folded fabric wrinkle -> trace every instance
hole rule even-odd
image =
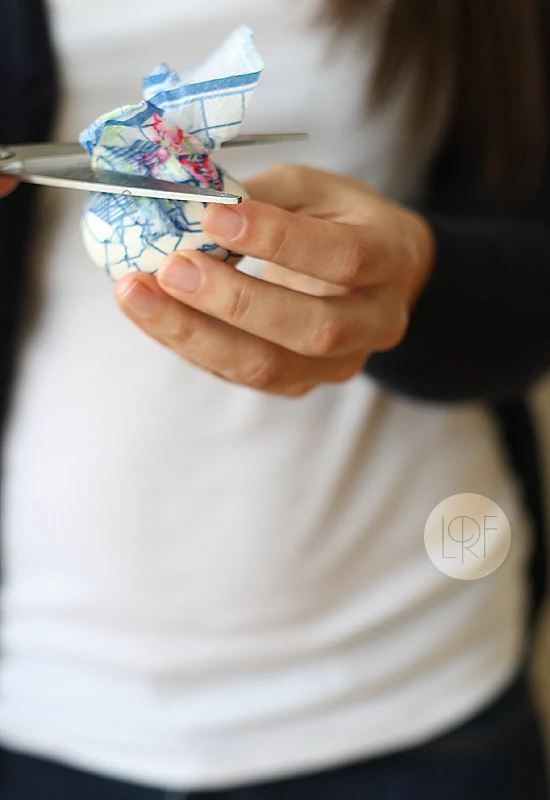
[[[204,62],[181,77],[164,63],[158,66],[143,79],[143,102],[111,111],[92,123],[80,136],[80,141],[90,156],[92,167],[216,189],[246,196],[244,188],[213,161],[210,154],[238,134],[250,100],[263,70],[263,62],[253,43],[253,34],[250,28],[241,26]],[[200,227],[205,203],[199,203],[94,193],[89,195],[82,215],[82,231],[85,245],[92,260],[114,280],[133,270],[154,273],[163,257],[177,250],[201,250],[226,261],[232,255],[208,238]]]

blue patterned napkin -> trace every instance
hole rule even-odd
[[[190,184],[234,191],[236,183],[210,159],[210,152],[237,134],[262,71],[263,63],[252,41],[252,31],[244,26],[237,29],[210,58],[181,78],[165,64],[155,68],[143,81],[144,102],[112,111],[91,124],[80,136],[80,142],[87,151],[94,167]],[[91,258],[115,280],[129,271],[155,272],[160,258],[177,249],[200,249],[226,259],[229,254],[204,236],[199,224],[205,204],[94,193],[90,195],[84,210],[82,224],[84,239]]]

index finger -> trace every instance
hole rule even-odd
[[[355,226],[296,213],[256,201],[246,200],[239,206],[232,207],[210,204],[203,215],[202,226],[204,231],[221,246],[235,252],[278,264],[289,269],[332,283],[351,287],[374,285],[382,274],[380,268],[386,257],[385,240],[374,228],[367,237],[363,226]]]

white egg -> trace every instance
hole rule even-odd
[[[115,280],[130,272],[140,271],[155,274],[162,259],[167,255],[178,250],[202,250],[222,260],[227,260],[230,255],[229,251],[220,247],[205,235],[200,226],[206,204],[195,202],[173,201],[160,201],[147,198],[134,198],[123,195],[91,194],[88,199],[82,218],[81,227],[85,247],[93,262]],[[225,191],[248,198],[245,188],[218,166]]]

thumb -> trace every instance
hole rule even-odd
[[[280,164],[272,167],[246,180],[243,185],[253,199],[261,202],[270,204],[289,211],[311,211],[316,208],[323,207],[329,202],[334,203],[335,197],[344,191],[344,187],[348,179],[332,173],[296,164]]]

